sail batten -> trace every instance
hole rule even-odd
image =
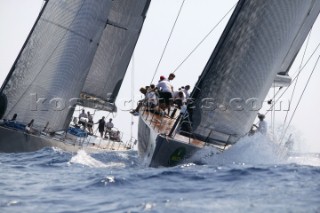
[[[271,0],[267,1],[255,0],[246,1],[240,0],[225,30],[209,60],[199,81],[196,86],[197,90],[192,93],[192,97],[195,98],[195,108],[192,115],[193,126],[193,132],[197,137],[210,142],[215,140],[219,141],[224,140],[216,134],[212,134],[212,131],[229,135],[233,137],[238,138],[244,135],[249,131],[254,120],[278,72],[282,70],[286,73],[289,69],[301,46],[320,11],[320,1],[306,0],[307,1],[293,0]],[[234,143],[236,140],[229,141],[225,139],[225,143]]]

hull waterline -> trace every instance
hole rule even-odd
[[[141,115],[139,119],[138,136],[138,151],[140,156],[143,160],[146,166],[155,167],[168,167],[175,166],[184,162],[189,159],[206,145],[203,143],[197,143],[191,139],[188,141],[186,137],[176,135],[176,137],[170,137],[165,134],[159,133],[159,129],[153,127],[153,122],[150,122]],[[217,154],[222,151],[216,149]]]
[[[33,152],[48,147],[54,147],[70,152],[75,152],[79,150],[84,150],[89,153],[95,152],[114,151],[123,151],[128,150],[127,146],[121,142],[115,142],[105,141],[101,142],[101,139],[93,138],[90,142],[84,141],[74,140],[68,139],[62,140],[57,138],[40,135],[42,136],[28,134],[24,132],[0,126],[0,152],[8,153],[29,152]]]

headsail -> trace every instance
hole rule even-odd
[[[90,1],[80,0],[74,1],[51,0],[46,2],[41,14],[10,72],[10,77],[3,87],[3,93],[7,96],[8,106],[5,114],[5,118],[9,118],[16,113],[18,114],[17,120],[27,123],[34,118],[35,125],[44,126],[49,122],[49,128],[53,131],[63,129],[67,118],[72,110],[69,106],[72,106],[74,99],[79,97],[90,68],[109,15],[113,0],[100,0]]]
[[[114,111],[113,105],[108,105],[108,103],[114,103],[117,96],[136,44],[145,18],[146,13],[150,3],[150,0],[118,0],[113,1],[107,24],[100,41],[99,46],[85,83],[82,93],[81,98],[88,100],[82,102],[86,106],[97,108],[101,107],[105,110]],[[94,103],[90,102],[91,99]]]
[[[259,108],[267,94],[278,72],[287,72],[320,11],[320,1],[308,0],[270,0],[266,1],[260,0],[240,0],[222,36],[208,62],[192,94],[195,99],[195,107],[192,118],[193,122],[193,133],[200,138],[208,142],[218,141],[226,143],[233,143],[240,137],[248,132],[257,114]]]

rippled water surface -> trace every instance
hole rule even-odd
[[[37,152],[13,154],[0,153],[0,166],[1,170],[0,181],[0,212],[28,212],[32,213],[55,212],[320,212],[320,159],[318,154],[295,154],[284,158],[275,147],[263,141],[243,141],[221,155],[211,155],[211,149],[205,149],[187,163],[171,168],[146,168],[135,151],[121,152],[109,152],[89,155],[83,151],[76,153],[69,153],[53,148],[44,149]]]

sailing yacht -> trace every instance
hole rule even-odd
[[[113,112],[117,110],[115,104],[116,99],[144,22],[149,5],[151,0],[109,0],[81,1],[46,0],[38,17],[30,33],[1,88],[0,95],[0,152],[17,152],[34,151],[46,147],[58,147],[64,150],[71,151],[82,149],[93,151],[111,149],[127,149],[127,145],[118,143],[114,145],[92,136],[88,136],[87,132],[70,125],[76,106],[88,107],[93,109]]]
[[[260,108],[269,91],[272,86],[288,86],[291,81],[288,72],[300,49],[315,21],[320,11],[320,1],[308,0],[304,1],[296,0],[272,0],[268,1],[258,0],[240,0],[237,5],[224,31],[219,40],[191,94],[191,103],[187,105],[187,110],[183,109],[175,116],[168,117],[155,114],[146,108],[140,108],[138,135],[138,148],[140,156],[145,160],[146,165],[153,167],[166,166],[174,166],[189,158],[199,151],[207,146],[214,147],[219,153],[229,148],[249,132]]]

